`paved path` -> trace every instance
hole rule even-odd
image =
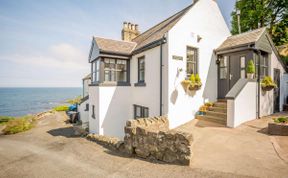
[[[202,167],[190,167],[164,164],[162,163],[153,163],[143,160],[135,158],[127,158],[110,151],[98,145],[83,138],[77,138],[73,137],[73,131],[70,125],[64,122],[66,118],[64,114],[58,113],[54,115],[47,116],[39,121],[37,127],[29,131],[15,135],[5,136],[0,136],[0,177],[11,178],[27,177],[31,178],[35,177],[39,177],[43,178],[48,177],[56,178],[61,177],[79,177],[83,178],[88,177],[135,177],[139,178],[152,177],[163,177],[167,178],[174,177],[190,177],[246,177],[236,173],[232,173],[228,171],[223,172],[210,169],[209,165]],[[221,159],[225,162],[225,158]]]
[[[194,141],[193,151],[194,155],[192,163],[192,168],[207,168],[211,170],[228,172],[237,174],[261,177],[267,177],[288,178],[288,136],[276,137],[267,135],[267,130],[268,122],[272,120],[273,117],[278,117],[279,114],[271,117],[265,117],[265,118],[248,122],[234,129],[228,128],[218,124],[200,120],[194,120],[174,130],[180,130],[193,133]],[[287,113],[280,113],[280,115],[288,115]]]

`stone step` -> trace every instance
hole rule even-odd
[[[225,120],[227,119],[227,114],[226,113],[211,111],[206,111],[206,115],[208,116],[212,116],[222,118]]]
[[[223,102],[215,102],[213,105],[213,106],[222,108],[226,108],[227,110],[227,103]]]
[[[221,124],[226,125],[226,120],[225,119],[213,116],[203,115],[205,116],[197,116],[197,119],[200,120],[204,120],[212,122],[215,122]]]
[[[211,107],[207,110],[211,111],[225,113],[227,113],[227,108],[217,107],[213,107],[215,106]]]

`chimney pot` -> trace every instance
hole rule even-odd
[[[135,30],[135,25],[133,24],[131,24],[131,30]]]
[[[131,23],[129,21],[128,25],[128,29],[132,30],[131,29]]]
[[[135,24],[135,30],[138,31],[138,24]]]

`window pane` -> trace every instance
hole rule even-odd
[[[220,79],[226,79],[227,77],[227,68],[220,68]]]
[[[226,67],[227,65],[227,56],[224,56],[224,57],[220,59],[220,67]]]
[[[110,72],[111,77],[111,81],[116,81],[116,71],[115,70],[111,70],[111,74]]]
[[[143,115],[143,117],[149,117],[149,115],[148,108],[144,108]]]
[[[139,59],[138,68],[138,72],[139,82],[144,82],[145,80],[145,58],[139,58],[138,61]]]
[[[241,78],[244,79],[245,79],[245,70],[241,70]]]
[[[99,71],[100,65],[100,60],[97,60],[96,65],[96,81],[99,81],[99,73],[100,69]]]
[[[240,60],[241,64],[241,68],[245,68],[245,64],[246,66],[245,61],[245,57],[242,57],[240,58],[241,62]]]
[[[126,82],[127,80],[127,71],[126,73],[127,65],[127,61],[125,60],[117,60],[116,72],[117,80],[118,81],[122,82]]]
[[[137,117],[141,117],[141,107],[137,106],[136,107],[136,115]]]
[[[187,57],[186,72],[188,78],[191,74],[196,74],[197,72],[197,65],[198,67],[197,60],[197,50],[196,48],[188,47],[187,48]]]
[[[104,81],[110,81],[109,73],[111,72],[107,71],[104,71]]]

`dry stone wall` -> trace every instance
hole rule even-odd
[[[124,147],[125,152],[131,155],[135,154],[140,157],[145,158],[159,160],[170,163],[176,163],[180,164],[189,165],[191,160],[192,154],[191,148],[193,141],[193,137],[191,134],[183,132],[177,132],[169,129],[169,122],[167,118],[163,116],[161,117],[157,117],[132,120],[127,121],[125,128]]]

